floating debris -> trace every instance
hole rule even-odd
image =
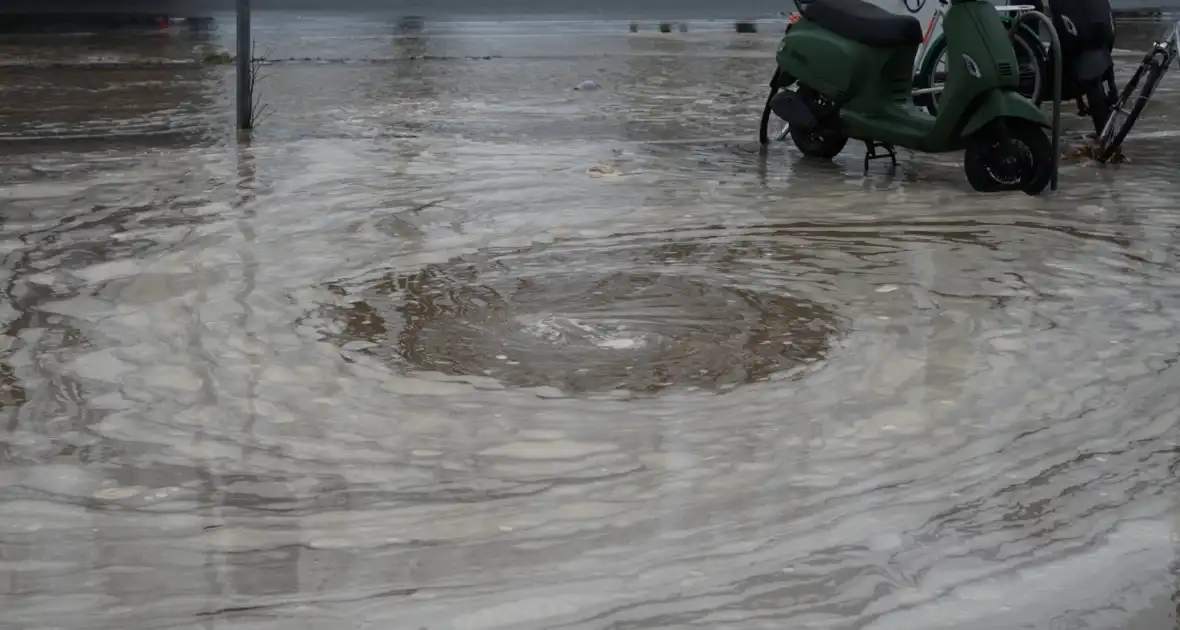
[[[607,165],[596,165],[587,169],[587,173],[590,177],[597,178],[608,176],[616,176],[620,174],[618,170],[611,166]]]
[[[141,495],[146,488],[139,486],[118,486],[101,489],[94,493],[94,498],[105,501],[119,501],[129,499]]]
[[[599,84],[592,80],[588,79],[583,81],[574,88],[576,90],[585,91],[589,91],[596,90],[600,88]]]
[[[1096,153],[1097,148],[1091,139],[1087,138],[1079,144],[1064,143],[1061,154],[1062,160],[1082,163],[1091,162],[1097,162]],[[1107,162],[1110,164],[1117,164],[1130,163],[1130,160],[1122,153],[1121,146]]]
[[[234,63],[235,59],[235,56],[227,52],[208,53],[203,57],[202,62],[208,65],[225,65]]]

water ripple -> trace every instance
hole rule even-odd
[[[1176,93],[1163,86],[1124,167],[1066,164],[1061,192],[1044,199],[969,195],[955,156],[903,156],[898,177],[862,173],[856,147],[830,164],[811,164],[780,144],[761,152],[752,139],[761,97],[774,34],[627,34],[585,25],[558,37],[520,37],[506,25],[408,35],[381,20],[287,19],[258,31],[279,57],[350,59],[448,57],[386,64],[274,64],[266,90],[276,116],[239,144],[229,130],[233,88],[228,68],[195,63],[86,72],[1,68],[0,379],[0,627],[430,628],[434,630],[665,628],[1164,628],[1176,626],[1178,467],[1176,191],[1166,121]],[[231,41],[226,32],[3,41],[0,54],[199,60]],[[604,87],[591,93],[571,89],[589,77]]]
[[[729,388],[741,382],[752,382],[823,357],[836,317],[821,305],[802,302],[784,286],[772,294],[741,287],[750,277],[762,278],[775,257],[772,244],[730,243],[719,251],[706,241],[632,240],[565,242],[538,249],[500,251],[454,260],[402,277],[387,277],[353,295],[344,286],[334,286],[342,305],[333,317],[344,321],[337,335],[350,347],[423,369],[455,375],[485,376],[517,386],[546,387],[577,392],[604,390],[654,391],[674,384]]]

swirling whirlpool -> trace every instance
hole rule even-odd
[[[363,351],[406,369],[492,378],[509,387],[550,387],[576,394],[621,390],[653,393],[672,386],[722,390],[767,378],[825,357],[832,337],[839,331],[839,317],[828,307],[792,296],[780,287],[750,286],[751,260],[790,265],[789,254],[765,250],[752,243],[628,243],[583,241],[510,250],[489,250],[356,286],[331,285],[341,300],[328,317],[331,338],[364,347]]]

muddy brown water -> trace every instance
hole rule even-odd
[[[259,48],[273,58],[260,92],[270,114],[248,143],[234,140],[230,67],[197,62],[233,43],[225,30],[12,36],[0,42],[0,242],[5,260],[0,320],[0,628],[370,628],[452,630],[759,628],[1164,629],[1178,627],[1179,295],[1175,77],[1168,76],[1117,168],[1067,162],[1060,192],[1043,198],[973,195],[956,156],[903,155],[898,175],[862,174],[857,146],[830,164],[812,164],[781,143],[761,153],[754,140],[774,34],[736,35],[718,24],[692,23],[688,33],[627,32],[626,22],[429,24],[414,34],[379,18],[259,14]],[[1121,77],[1154,29],[1121,38]],[[1070,134],[1086,128],[1066,105]],[[572,90],[590,78],[600,90]]]

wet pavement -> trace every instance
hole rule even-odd
[[[1116,168],[1067,162],[1058,193],[1044,198],[970,193],[957,156],[903,156],[898,175],[863,174],[855,146],[831,164],[812,164],[782,143],[761,154],[754,139],[775,33],[737,35],[723,23],[691,23],[688,33],[627,32],[626,22],[429,23],[417,34],[381,18],[257,16],[268,116],[248,143],[232,134],[232,67],[209,62],[233,43],[227,31],[11,36],[0,42],[0,246],[5,257],[0,406],[0,628],[408,629],[412,630],[736,628],[1165,629],[1179,627],[1180,396],[1174,364],[1180,353],[1180,230],[1176,77],[1168,75]],[[1120,47],[1140,52],[1159,24],[1120,30]],[[1065,105],[1071,134],[1086,127]]]

